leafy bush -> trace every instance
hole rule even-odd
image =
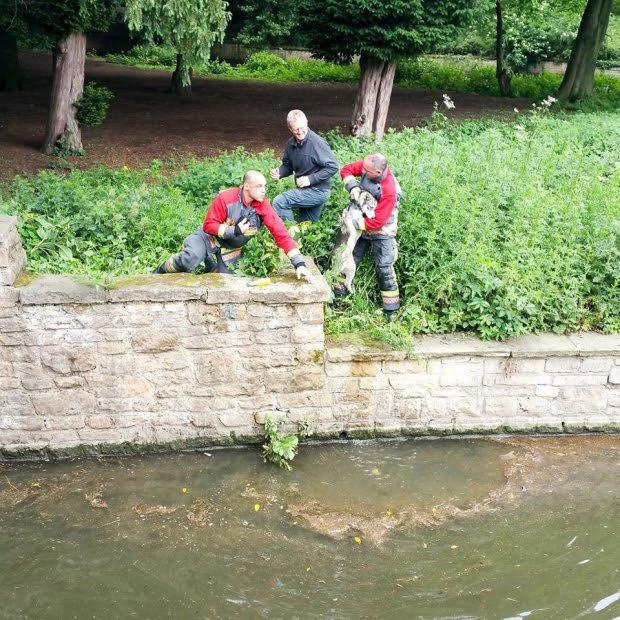
[[[295,434],[283,435],[279,429],[279,421],[268,415],[265,421],[265,435],[266,441],[262,446],[261,455],[265,463],[270,462],[289,471],[292,470],[291,462],[297,454],[298,450],[299,439]]]
[[[525,72],[532,66],[543,61],[552,60],[567,61],[570,55],[579,24],[578,18],[548,11],[539,5],[537,12],[526,16],[509,15],[506,24],[504,47],[506,64],[515,72],[520,73]]]
[[[223,61],[213,60],[204,66],[194,67],[194,75],[215,75],[235,79],[256,79],[283,82],[343,82],[354,83],[359,80],[359,67],[357,63],[343,66],[320,60],[295,58],[284,58],[268,52],[257,52],[249,57],[245,62],[234,67]],[[402,87],[450,90],[457,92],[469,92],[498,95],[498,88],[494,66],[475,57],[435,56],[423,56],[416,59],[405,59],[398,62],[396,71],[395,84]],[[513,95],[539,101],[556,92],[562,79],[560,74],[543,73],[538,75],[518,74],[513,79]],[[166,68],[173,69],[175,65],[174,55],[169,55],[171,49],[153,47],[146,49],[140,46],[133,49],[130,55],[105,57],[110,61],[142,67]],[[620,105],[620,79],[607,75],[597,75],[595,77],[595,91],[592,108],[612,109]],[[515,47],[514,54],[527,54],[522,48],[518,53]],[[527,63],[532,56],[525,55],[523,62]]]
[[[78,122],[81,126],[89,126],[94,127],[100,125],[105,119],[110,101],[114,96],[111,90],[105,87],[99,86],[95,82],[90,82],[85,85],[84,91],[82,96],[76,105],[77,111],[76,115]]]
[[[500,338],[540,330],[597,329],[620,332],[620,169],[617,163],[620,150],[620,115],[609,113],[550,116],[537,112],[522,114],[509,123],[488,119],[387,133],[381,146],[402,186],[399,231],[399,257],[396,268],[404,304],[396,322],[387,327],[382,319],[371,256],[361,264],[356,280],[356,294],[327,311],[327,330],[334,333],[355,330],[399,344],[410,334],[469,330],[487,338]],[[277,162],[272,152],[253,154],[238,150],[215,158],[189,162],[184,170],[165,176],[158,162],[143,171],[95,169],[86,172],[75,170],[63,177],[46,171],[31,179],[17,177],[7,189],[0,210],[17,215],[31,270],[37,273],[75,272],[94,276],[145,273],[179,249],[183,238],[200,223],[216,191],[239,183],[245,169],[269,170]],[[304,248],[324,270],[329,269],[338,217],[347,199],[338,180],[320,221],[303,232]],[[265,232],[249,243],[240,269],[249,275],[263,276],[280,261],[280,254]],[[327,136],[340,163],[358,159],[375,147],[370,139],[352,139],[333,132]],[[269,184],[270,198],[290,185],[288,180]]]

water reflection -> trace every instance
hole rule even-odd
[[[361,618],[446,617],[567,618],[596,612],[596,617],[611,618],[620,614],[617,592],[619,558],[617,477],[620,440],[615,437],[566,437],[489,440],[392,441],[304,446],[291,474],[262,464],[255,450],[227,450],[157,457],[33,465],[0,464],[0,617],[134,617]]]

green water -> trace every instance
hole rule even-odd
[[[619,437],[570,437],[489,440],[384,441],[303,446],[292,473],[262,464],[255,449],[51,464],[0,464],[0,618],[592,618],[610,619],[620,616],[620,580]]]

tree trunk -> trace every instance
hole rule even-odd
[[[511,77],[505,66],[503,48],[503,21],[501,4],[500,0],[496,0],[496,75],[498,82],[500,96],[511,96]]]
[[[596,63],[601,45],[606,33],[612,6],[612,0],[588,0],[579,28],[563,80],[558,92],[558,98],[563,99],[577,99],[591,96],[593,92]]]
[[[362,54],[360,58],[360,68],[361,72],[359,85],[352,119],[351,132],[352,136],[369,135],[372,133],[376,111],[377,99],[383,71],[385,63]]]
[[[75,104],[83,95],[86,39],[84,33],[73,33],[62,39],[57,46],[49,111],[45,138],[42,151],[47,154],[52,154],[57,143],[67,152],[78,154],[83,152],[80,129],[77,121]]]
[[[13,34],[1,29],[0,30],[0,91],[5,91],[22,90],[24,85],[23,74],[19,62],[17,43],[16,39]]]
[[[377,95],[376,99],[375,114],[373,125],[373,129],[377,143],[382,139],[384,132],[392,92],[396,65],[396,61],[385,62],[382,71]]]
[[[176,67],[173,73],[169,92],[181,95],[191,94],[191,90],[192,68],[187,66],[183,54],[178,53],[176,60]]]

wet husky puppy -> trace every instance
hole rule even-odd
[[[335,273],[345,275],[344,286],[348,292],[353,292],[353,280],[357,269],[353,255],[353,250],[362,232],[355,228],[353,221],[361,216],[369,218],[374,217],[377,201],[370,193],[362,190],[357,201],[351,201],[341,214],[341,231],[334,252],[334,259]]]

